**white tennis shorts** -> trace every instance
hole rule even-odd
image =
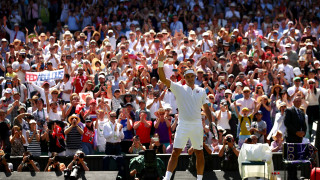
[[[173,148],[175,148],[184,149],[189,138],[190,138],[191,143],[193,148],[197,150],[202,150],[203,148],[203,128],[202,124],[178,124],[175,135]]]

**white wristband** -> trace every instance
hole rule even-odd
[[[163,67],[164,66],[164,62],[162,61],[158,61],[158,67]]]

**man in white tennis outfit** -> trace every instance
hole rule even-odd
[[[203,141],[203,129],[201,117],[201,107],[204,111],[209,120],[212,121],[212,118],[210,110],[207,104],[208,102],[207,96],[205,90],[199,86],[195,85],[195,80],[196,76],[195,72],[191,69],[186,70],[184,73],[184,77],[186,81],[186,85],[182,85],[171,81],[166,78],[163,68],[163,61],[167,58],[164,51],[159,51],[158,61],[159,75],[160,79],[174,94],[176,98],[177,106],[179,110],[179,114],[178,125],[175,136],[172,155],[169,160],[166,173],[164,180],[170,180],[172,173],[177,166],[178,158],[180,154],[184,148],[189,138],[190,138],[196,157],[197,176],[197,180],[202,180],[204,168]]]

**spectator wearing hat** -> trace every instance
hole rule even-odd
[[[195,84],[199,86],[203,83],[203,81],[204,77],[203,79],[204,71],[202,68],[198,68],[196,72],[197,74],[195,81]]]
[[[21,128],[18,126],[13,126],[12,130],[11,131],[10,141],[11,145],[11,155],[14,156],[22,156],[25,151],[23,144],[26,143],[25,137],[22,134]]]
[[[283,56],[287,56],[289,60],[288,64],[292,66],[293,67],[297,67],[298,65],[297,61],[299,58],[298,54],[297,54],[296,50],[293,50],[292,45],[291,43],[287,43],[286,45],[285,43],[285,47],[284,45],[285,50],[283,54]],[[299,45],[297,44],[295,47],[296,47]],[[294,39],[293,37],[292,39]]]
[[[283,144],[284,140],[283,138],[283,134],[282,132],[278,130],[274,136],[272,136],[273,140],[274,140],[271,144],[272,152],[282,152],[283,148]]]
[[[20,97],[20,102],[26,103],[27,97],[27,89],[25,85],[20,83],[20,79],[16,76],[15,75],[12,79],[12,84],[14,93],[15,92],[19,92],[21,96]]]
[[[309,102],[306,113],[308,116],[309,131],[310,137],[312,133],[312,128],[313,122],[320,120],[319,119],[319,101],[318,101],[320,94],[320,90],[316,85],[315,79],[309,79],[308,81],[307,88],[307,92],[305,100]]]
[[[87,37],[85,34],[86,33],[81,32],[83,33],[80,33],[79,37],[78,35],[78,40],[75,44],[75,48],[78,48],[81,44],[83,47],[87,47],[88,46],[88,42],[86,41]]]
[[[104,126],[103,134],[106,139],[106,144],[105,153],[108,155],[119,155],[121,152],[121,147],[120,143],[121,141],[124,137],[123,128],[122,124],[118,123],[117,118],[116,112],[112,111],[109,115],[109,123],[106,123]]]
[[[20,93],[18,92],[14,92],[13,97],[13,102],[8,106],[7,113],[7,117],[11,122],[12,125],[13,123],[13,121],[16,116],[17,118],[18,112],[18,110],[20,106],[22,106],[26,107],[26,105],[18,100],[20,100]]]
[[[92,92],[93,94],[94,87],[95,87],[92,81],[90,80],[86,80],[88,81],[85,81],[84,87],[82,89],[80,93],[87,93]]]
[[[214,43],[213,41],[209,39],[209,34],[208,32],[204,32],[203,34],[202,32],[202,39],[200,42],[199,40],[197,46],[200,46],[200,49],[203,51],[201,52],[206,52],[206,51],[211,49],[212,46],[213,48]]]
[[[10,38],[10,43],[11,43],[16,39],[21,40],[19,41],[25,42],[25,37],[24,33],[19,30],[19,24],[17,23],[14,24],[14,30],[9,29],[7,26],[7,18],[5,15],[3,18],[3,27],[8,34],[9,34]]]
[[[250,133],[256,136],[257,138],[257,143],[264,143],[265,141],[265,137],[267,134],[267,126],[266,122],[262,120],[263,116],[263,115],[262,111],[258,110],[255,114],[254,116],[253,123],[252,121],[250,128],[251,126]]]
[[[250,112],[254,112],[253,111],[255,108],[255,101],[254,99],[250,97],[251,90],[247,87],[244,87],[242,93],[243,91],[243,98],[238,99],[236,102],[237,106],[240,106],[240,113],[244,107],[247,107],[248,108]]]
[[[285,73],[285,77],[288,81],[289,83],[293,82],[291,81],[294,77],[293,70],[293,67],[287,63],[289,63],[289,60],[287,56],[282,56],[281,58],[280,56],[281,63],[278,67],[278,72],[281,69],[283,69]]]
[[[250,137],[251,133],[250,134],[250,129],[252,122],[254,114],[257,112],[257,108],[254,108],[254,110],[251,114],[250,111],[250,109],[246,107],[244,107],[241,109],[241,113],[240,115],[237,107],[238,105],[237,101],[234,101],[235,111],[236,109],[236,114],[238,117],[239,124],[238,126],[239,140],[238,144],[240,148],[246,139]],[[254,102],[254,107],[256,107],[256,102]]]
[[[12,66],[13,70],[17,75],[19,79],[20,79],[23,84],[27,81],[25,81],[26,72],[30,70],[30,66],[25,60],[26,56],[26,52],[23,50],[21,50],[18,57],[18,61],[13,62]]]
[[[301,78],[299,77],[294,77],[293,80],[293,86],[289,87],[287,90],[289,97],[293,97],[295,95],[300,91],[301,92],[305,95],[307,94],[307,90],[305,88],[301,87]]]
[[[27,151],[31,152],[33,155],[34,156],[39,156],[41,155],[40,138],[40,132],[37,128],[37,122],[34,120],[30,120],[29,122],[30,130],[27,130],[26,133],[26,137],[28,141],[29,144],[27,148]]]
[[[64,130],[64,132],[66,136],[66,156],[73,156],[78,150],[82,148],[81,138],[84,133],[82,126],[81,128],[82,122],[80,125],[80,119],[76,114],[72,114],[68,119],[69,126]]]
[[[101,97],[102,94],[103,96],[103,92],[107,92],[110,87],[111,90],[111,85],[108,85],[108,83],[106,83],[106,79],[104,78],[106,78],[104,74],[99,74],[98,78],[99,80],[99,84],[95,86],[94,91],[93,89],[94,97],[94,98]]]
[[[7,111],[9,105],[14,102],[14,100],[12,96],[12,89],[10,88],[5,88],[7,89],[3,90],[2,97],[0,100],[1,101],[0,106],[2,110]],[[12,84],[11,81],[10,84]]]

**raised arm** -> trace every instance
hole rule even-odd
[[[158,62],[159,76],[160,80],[169,88],[170,88],[171,82],[170,80],[166,79],[166,78],[163,67],[164,63],[163,61],[167,58],[166,57],[165,53],[163,50],[159,52],[158,55]]]

